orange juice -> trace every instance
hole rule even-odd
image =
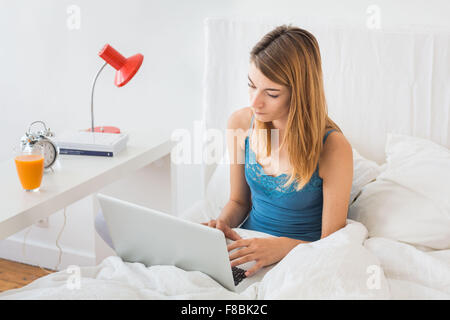
[[[40,187],[43,175],[44,169],[44,157],[41,155],[37,155],[32,154],[28,155],[20,155],[15,158],[15,163],[19,178],[24,189],[28,190],[32,190]]]

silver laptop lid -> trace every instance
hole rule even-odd
[[[235,292],[234,283],[224,234],[220,230],[178,218],[162,212],[101,194],[97,194],[98,199],[117,254],[126,262],[140,262],[147,266],[158,265],[173,265],[187,271],[200,271],[207,274],[226,288]]]

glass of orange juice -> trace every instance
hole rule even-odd
[[[15,163],[20,182],[25,190],[29,192],[35,192],[39,191],[41,185],[42,179],[44,172],[44,148],[40,145],[33,145],[35,146],[22,148],[18,147],[14,149],[15,157]]]

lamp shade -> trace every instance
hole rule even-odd
[[[115,77],[115,85],[119,87],[123,86],[129,82],[133,77],[139,69],[143,61],[143,55],[139,53],[127,58],[122,55],[116,50],[108,44],[106,44],[99,53],[99,56],[103,59],[110,65],[117,70]]]

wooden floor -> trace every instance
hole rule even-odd
[[[53,270],[42,269],[39,267],[29,265],[7,260],[3,259],[0,259],[0,292],[16,288],[20,288],[41,277],[49,274],[54,272]]]

